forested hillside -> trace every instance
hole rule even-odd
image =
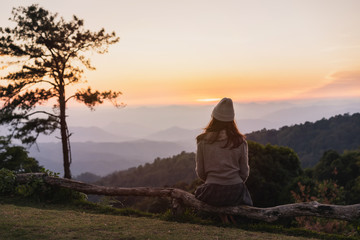
[[[267,207],[296,202],[316,201],[327,204],[352,204],[360,202],[360,166],[359,162],[360,150],[347,151],[341,155],[333,150],[324,152],[318,163],[314,167],[303,170],[297,155],[292,149],[268,144],[265,146],[248,140],[249,146],[249,162],[251,170],[247,183],[255,207]],[[108,186],[131,187],[173,187],[180,188],[193,193],[197,186],[201,184],[194,173],[195,163],[195,154],[183,152],[173,157],[163,159],[157,158],[153,163],[144,165],[124,171],[116,172],[101,179],[96,184]],[[156,213],[168,211],[170,204],[166,199],[159,199],[139,197],[119,197],[112,205],[120,207],[129,207]],[[306,221],[301,223],[313,230],[323,226],[322,221],[314,220],[310,225]]]
[[[289,148],[268,145],[266,146],[249,141],[249,161],[251,173],[247,183],[253,198],[255,206],[273,206],[289,202],[291,197],[290,192],[287,187],[294,179],[302,174],[302,170],[300,166],[300,162],[295,152]],[[125,171],[116,172],[100,179],[97,184],[108,186],[131,187],[154,187],[175,186],[192,192],[201,181],[196,181],[195,166],[195,154],[183,152],[181,154],[168,158],[161,159],[157,157],[152,164],[147,163],[136,168],[132,168]]]
[[[287,126],[283,127],[278,130],[267,130],[265,129],[247,134],[247,139],[263,144],[268,144],[290,147],[298,154],[302,167],[310,167],[315,166],[324,152],[331,149],[341,153],[345,150],[354,150],[360,148],[360,113],[356,113],[352,115],[347,114],[334,116],[329,119],[324,119],[314,122],[316,123],[305,122],[305,123],[292,126]]]
[[[97,182],[100,184],[109,186],[132,187],[155,187],[172,186],[177,183],[181,182],[188,183],[192,182],[196,178],[195,171],[195,154],[183,152],[181,154],[168,158],[156,158],[153,163],[149,163],[128,169],[129,170],[115,172],[109,175],[104,177]]]

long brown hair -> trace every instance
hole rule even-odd
[[[235,122],[235,121],[226,122],[218,120],[214,118],[212,118],[208,125],[204,130],[204,133],[201,134],[196,137],[197,142],[199,142],[204,139],[207,134],[211,132],[215,134],[211,135],[209,139],[208,138],[209,143],[214,143],[218,138],[221,130],[225,130],[226,132],[227,137],[227,141],[225,145],[224,144],[224,148],[231,146],[231,149],[239,147],[245,140],[246,137],[239,131]]]

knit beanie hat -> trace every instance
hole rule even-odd
[[[223,98],[214,108],[211,116],[216,119],[221,121],[228,122],[233,121],[235,116],[233,104],[232,99],[228,98]]]

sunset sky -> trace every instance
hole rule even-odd
[[[109,53],[102,55],[94,54],[91,59],[97,70],[86,72],[85,76],[91,86],[100,90],[118,90],[123,92],[123,101],[130,106],[135,105],[190,104],[203,103],[206,99],[213,100],[226,96],[240,102],[322,98],[360,98],[360,0],[184,0],[105,0],[101,1],[81,0],[42,1],[16,0],[2,0],[0,10],[0,27],[13,26],[8,19],[11,15],[11,8],[19,6],[27,6],[35,2],[52,12],[57,12],[68,21],[73,14],[85,20],[85,27],[94,31],[104,27],[107,32],[115,31],[120,38],[120,42],[109,48]]]

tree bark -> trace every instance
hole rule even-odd
[[[280,218],[304,216],[311,216],[344,220],[349,221],[353,221],[360,218],[360,204],[348,205],[335,205],[323,204],[316,202],[309,202],[289,204],[265,208],[260,208],[247,206],[223,207],[216,207],[208,205],[196,199],[193,194],[187,192],[176,188],[154,188],[140,187],[132,188],[110,187],[100,186],[62,178],[50,177],[45,174],[39,173],[28,174],[18,174],[16,180],[20,183],[25,183],[29,181],[33,178],[42,178],[47,184],[71,189],[88,194],[115,196],[139,196],[162,197],[168,197],[172,199],[176,202],[176,210],[181,210],[181,203],[185,206],[192,207],[198,210],[203,211],[217,213],[222,213],[232,215],[238,215],[253,219],[269,222],[274,222]]]
[[[64,86],[60,83],[59,90],[59,98],[60,118],[60,124],[61,140],[62,144],[63,160],[64,174],[64,178],[71,179],[70,162],[69,143],[69,139],[67,127],[66,116],[66,108],[65,91]]]

